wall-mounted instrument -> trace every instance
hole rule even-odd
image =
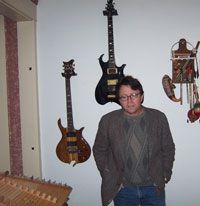
[[[63,77],[65,77],[66,95],[67,120],[67,128],[64,128],[61,123],[61,119],[58,120],[58,125],[62,134],[62,137],[60,141],[57,146],[56,151],[57,156],[62,162],[67,163],[73,163],[73,166],[78,163],[82,163],[89,159],[91,153],[91,149],[89,145],[83,137],[82,134],[84,127],[78,130],[74,129],[72,110],[72,104],[71,91],[70,80],[71,76],[73,76],[77,75],[74,71],[74,61],[73,59],[68,62],[63,62],[64,71],[62,74]]]
[[[95,96],[96,100],[99,104],[103,105],[109,102],[114,102],[119,104],[119,102],[116,96],[116,86],[119,81],[124,77],[123,70],[125,66],[125,64],[124,64],[120,67],[116,66],[115,60],[114,45],[113,25],[113,21],[112,16],[117,15],[118,15],[117,11],[114,7],[114,4],[112,0],[108,0],[107,3],[106,10],[103,11],[103,16],[107,16],[108,30],[108,54],[109,58],[107,62],[103,62],[102,57],[103,59],[103,53],[99,58],[99,62],[102,69],[102,76],[97,85],[95,92]]]
[[[70,192],[71,193],[72,189],[70,186],[59,184],[53,183],[50,181],[41,180],[32,178],[28,178],[23,176],[17,176],[9,175],[9,171],[4,173],[0,173],[0,205],[3,206],[48,206],[65,206],[69,205],[67,204],[69,197]]]
[[[173,45],[171,49],[172,71],[172,79],[167,75],[163,75],[162,81],[163,87],[166,94],[172,101],[177,102],[183,103],[183,85],[186,85],[187,101],[188,102],[190,106],[190,110],[188,112],[188,117],[190,122],[194,122],[198,119],[200,115],[196,114],[199,113],[200,107],[197,85],[196,80],[199,76],[198,64],[197,57],[197,52],[199,45],[199,41],[197,42],[196,47],[192,46],[192,44],[188,42],[184,39],[180,39],[179,42],[177,42]],[[175,84],[179,84],[180,86],[180,98],[176,98],[174,90],[176,88]],[[178,49],[174,49],[175,45],[177,45],[178,43]],[[189,45],[192,49],[190,51],[188,48]]]

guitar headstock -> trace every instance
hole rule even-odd
[[[114,4],[113,0],[107,0],[106,8],[104,9],[107,9],[103,11],[103,14],[107,16],[118,15],[117,12],[117,11],[114,7],[115,2]]]
[[[63,68],[64,72],[62,73],[62,77],[63,75],[66,79],[70,79],[72,75],[73,76],[78,75],[73,71],[75,70],[74,65],[74,61],[72,58],[71,60],[67,62],[63,62],[63,64],[64,70]]]

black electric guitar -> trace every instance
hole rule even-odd
[[[72,108],[71,93],[70,80],[71,76],[73,76],[77,75],[74,71],[73,63],[74,61],[73,59],[68,62],[63,62],[64,71],[62,74],[63,77],[65,77],[66,90],[66,94],[67,120],[67,128],[64,128],[61,123],[61,119],[59,117],[58,124],[58,125],[62,134],[62,137],[56,148],[56,152],[57,156],[62,162],[71,164],[69,163],[74,162],[73,166],[78,163],[86,162],[85,161],[89,158],[91,153],[91,149],[89,145],[86,141],[82,136],[83,127],[79,130],[74,129],[73,121]]]
[[[102,69],[102,76],[97,85],[95,92],[95,97],[97,102],[102,105],[107,103],[108,102],[114,102],[119,104],[119,102],[116,96],[116,86],[119,81],[124,77],[123,70],[125,66],[125,64],[124,63],[121,67],[117,67],[115,63],[114,44],[113,25],[113,21],[112,16],[117,15],[118,15],[117,11],[114,7],[114,5],[113,0],[108,0],[106,6],[106,10],[103,11],[104,16],[107,16],[108,28],[108,51],[109,59],[107,62],[103,62],[102,57],[103,59],[103,53],[99,58],[99,62]]]

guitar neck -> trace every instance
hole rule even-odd
[[[72,106],[71,92],[70,79],[65,79],[66,87],[66,101],[67,117],[67,127],[69,131],[73,131],[74,129],[73,121]]]
[[[112,15],[108,15],[108,19],[107,17],[108,23],[108,52],[109,58],[108,65],[109,63],[109,68],[114,68],[115,66],[115,59],[114,46],[114,42],[113,27],[113,22]]]

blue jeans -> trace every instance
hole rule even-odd
[[[156,190],[156,186],[127,186],[122,188],[120,188],[122,189],[118,192],[113,201],[115,206],[165,206],[165,192],[164,190],[158,193]]]

